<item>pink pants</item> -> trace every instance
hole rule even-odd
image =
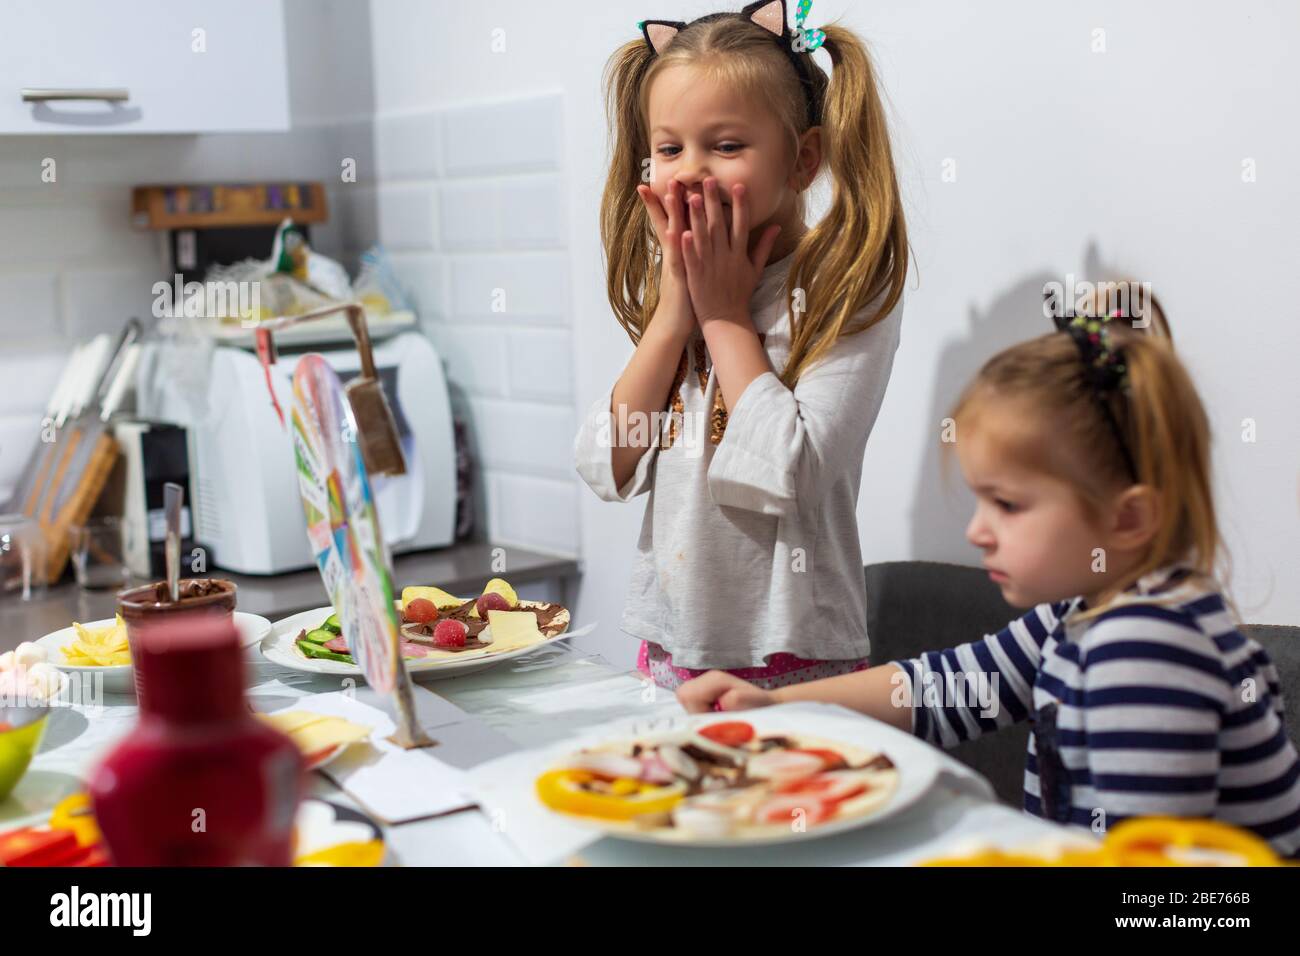
[[[766,689],[795,684],[867,669],[870,665],[868,659],[816,660],[804,659],[788,653],[776,653],[769,657],[767,666],[730,669],[726,672]],[[672,690],[689,680],[704,674],[706,670],[673,666],[671,654],[655,643],[642,641],[637,662],[637,670],[654,681],[656,685]]]

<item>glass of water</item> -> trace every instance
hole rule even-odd
[[[71,555],[77,583],[84,589],[92,590],[107,589],[120,589],[130,582],[130,572],[125,560],[123,522],[120,517],[106,516],[88,519],[84,524],[71,527]]]
[[[0,514],[0,598],[13,597],[29,600],[42,594],[47,582],[46,575],[47,549],[44,535],[35,519],[21,514]]]

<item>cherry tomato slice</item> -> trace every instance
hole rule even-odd
[[[815,825],[822,822],[832,815],[834,807],[816,796],[805,794],[782,794],[770,798],[756,808],[755,817],[762,823],[786,823],[793,824],[797,821],[807,825]]]
[[[699,729],[698,733],[702,736],[721,745],[731,747],[738,747],[753,739],[755,735],[755,731],[751,724],[741,721],[730,721],[707,725]]]
[[[828,803],[835,804],[867,792],[868,786],[858,773],[850,772],[825,772],[812,776],[782,784],[776,788],[778,793],[796,795],[813,795]]]
[[[818,757],[823,760],[825,770],[834,770],[841,769],[847,766],[847,762],[842,755],[833,750],[820,748],[795,749],[793,752],[810,754]]]

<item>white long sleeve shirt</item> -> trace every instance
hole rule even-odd
[[[621,627],[627,634],[663,645],[677,667],[736,668],[766,665],[766,657],[780,651],[819,661],[868,657],[863,569],[855,514],[866,442],[880,410],[900,336],[902,302],[868,331],[841,337],[829,354],[788,389],[772,371],[753,380],[727,415],[721,436],[709,424],[721,392],[699,330],[686,349],[686,363],[679,390],[681,416],[662,418],[632,477],[619,489],[613,480],[611,439],[618,433],[611,407],[613,386],[590,406],[574,442],[577,471],[603,501],[625,501],[649,493]],[[766,266],[751,301],[751,315],[773,368],[781,370],[790,351],[790,315],[782,294],[792,255]],[[859,325],[869,313],[865,310],[853,319]]]

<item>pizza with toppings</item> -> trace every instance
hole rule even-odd
[[[586,748],[565,758],[535,780],[537,797],[550,810],[597,825],[614,833],[640,834],[668,842],[717,844],[773,841],[799,833],[813,833],[831,823],[865,819],[887,804],[898,783],[898,770],[888,756],[853,745],[792,733],[759,734],[747,721],[729,720]]]

